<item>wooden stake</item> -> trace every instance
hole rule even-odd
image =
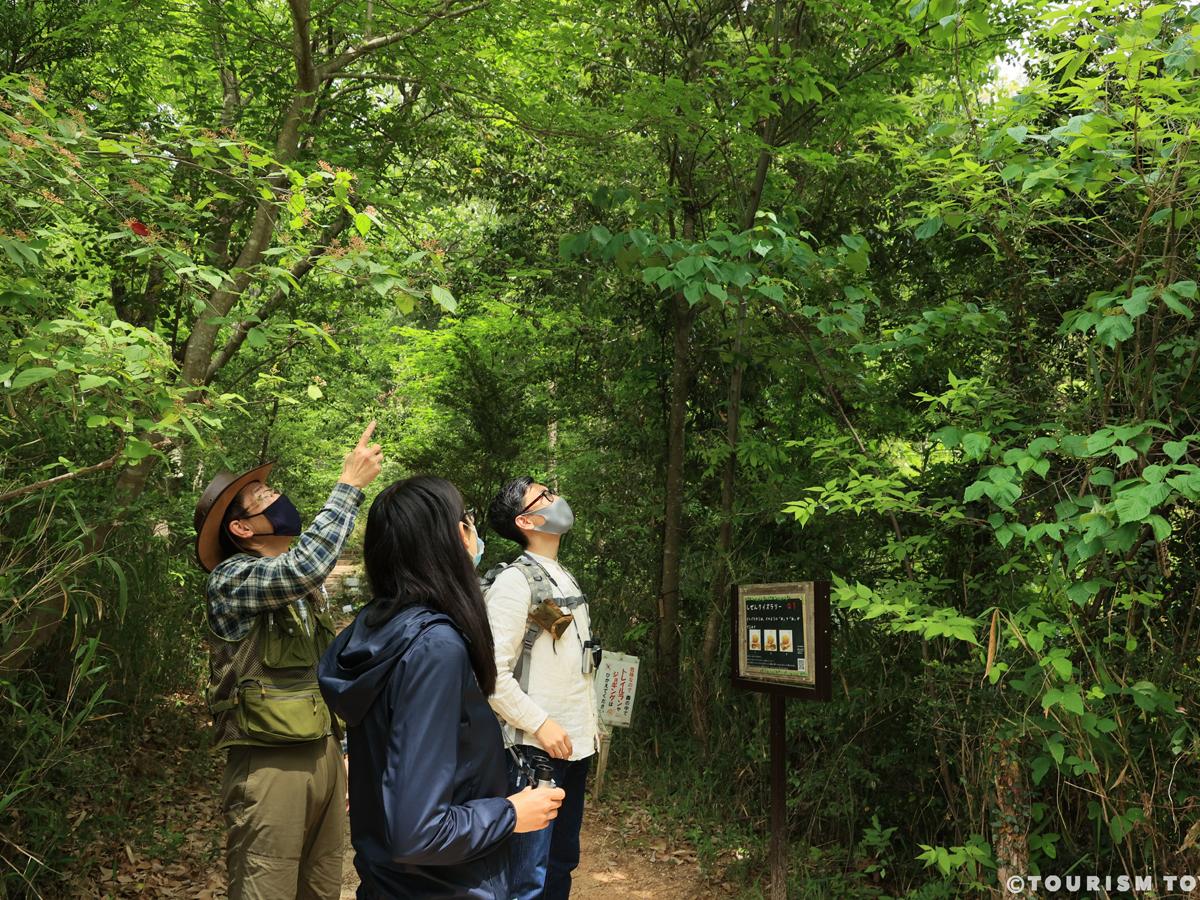
[[[603,789],[611,740],[611,729],[602,723],[600,727],[598,756],[594,786],[594,793],[597,798],[601,796]]]
[[[770,699],[771,807],[771,836],[769,856],[771,879],[771,900],[787,900],[787,839],[786,800],[787,782],[786,777],[785,698],[778,694],[772,694]]]

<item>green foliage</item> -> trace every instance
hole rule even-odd
[[[284,5],[91,2],[0,12],[0,47],[23,47],[0,90],[0,328],[0,586],[0,662],[9,737],[0,819],[10,891],[42,890],[54,876],[14,848],[48,861],[66,826],[59,795],[108,715],[106,740],[135,740],[119,726],[198,679],[201,577],[189,560],[191,504],[213,471],[276,458],[277,484],[315,512],[364,420],[378,418],[389,479],[422,470],[449,475],[481,507],[504,478],[526,471],[560,486],[580,516],[563,554],[588,587],[605,643],[645,658],[638,719],[614,744],[614,764],[643,774],[655,808],[704,834],[706,865],[738,846],[731,876],[761,891],[766,704],[727,689],[729,642],[722,584],[827,578],[834,583],[834,700],[789,710],[789,808],[796,890],[815,896],[953,896],[992,888],[1019,846],[1033,870],[1129,873],[1194,869],[1187,822],[1196,792],[1197,527],[1200,522],[1200,333],[1197,329],[1199,14],[1185,7],[1026,3],[592,4],[313,4],[302,22]],[[668,519],[678,519],[677,596],[662,597]],[[1023,71],[1015,83],[994,64],[1016,46]],[[664,635],[679,637],[679,665],[663,659]],[[489,563],[514,549],[489,539]]]

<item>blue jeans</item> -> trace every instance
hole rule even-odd
[[[512,835],[509,844],[510,892],[515,900],[566,900],[570,893],[572,871],[577,867],[580,857],[580,835],[584,804],[584,790],[591,757],[576,761],[552,759],[555,783],[567,793],[557,816],[544,830]],[[509,788],[514,792],[523,788],[527,783],[509,754]]]

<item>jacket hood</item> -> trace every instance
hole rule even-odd
[[[410,606],[402,609],[388,621],[372,627],[366,624],[368,606],[357,615],[354,621],[335,638],[320,660],[318,674],[320,689],[330,709],[351,726],[360,724],[377,697],[384,691],[393,668],[426,629],[437,623],[455,624],[448,616],[423,606]]]

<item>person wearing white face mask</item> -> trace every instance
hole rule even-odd
[[[485,576],[487,612],[494,639],[497,678],[490,704],[505,726],[505,742],[510,748],[510,789],[519,790],[527,783],[529,766],[538,761],[550,764],[556,784],[567,792],[557,819],[544,831],[514,836],[509,845],[511,895],[522,900],[568,898],[572,872],[579,863],[579,837],[584,805],[584,788],[591,759],[596,750],[599,728],[593,685],[600,645],[592,633],[588,603],[575,579],[557,558],[561,539],[572,527],[575,518],[568,502],[550,489],[527,476],[507,482],[489,505],[488,522],[497,533],[519,544],[524,552],[511,563]]]

